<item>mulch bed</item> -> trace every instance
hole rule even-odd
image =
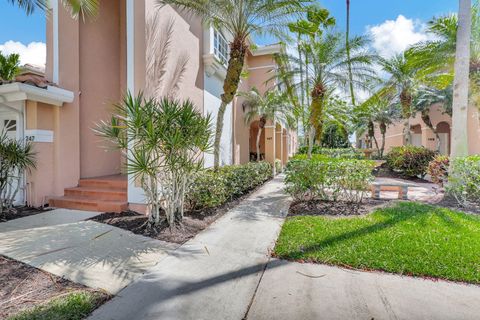
[[[449,196],[445,195],[443,199],[439,202],[433,203],[435,205],[454,210],[466,212],[467,213],[480,214],[480,205],[470,204],[472,205],[464,206],[460,206],[456,199],[451,196]]]
[[[382,165],[374,169],[373,174],[375,177],[386,178],[390,178],[401,179],[419,183],[432,183],[428,181],[417,177],[407,177],[397,172],[391,170],[387,167],[386,163],[383,163]]]
[[[56,276],[20,262],[0,255],[0,319],[5,319],[21,311],[47,302],[53,298],[61,296],[71,292],[78,291],[93,290],[84,286]],[[109,298],[108,294],[102,293],[105,297],[104,303]]]
[[[393,200],[377,200],[368,198],[359,204],[350,203],[343,201],[326,201],[320,200],[300,201],[296,201],[292,203],[289,209],[288,217],[297,216],[341,216],[364,215],[370,213],[375,209],[384,206]]]
[[[39,208],[23,206],[24,207],[15,207],[14,210],[5,211],[2,213],[0,213],[0,222],[4,222],[16,219],[34,215],[46,212],[52,210],[51,208]]]
[[[107,213],[101,214],[90,219],[94,221],[104,223],[141,235],[156,239],[174,243],[182,244],[192,238],[245,199],[263,185],[261,185],[245,194],[222,205],[214,208],[210,208],[199,211],[189,211],[185,212],[183,221],[181,226],[176,227],[171,230],[165,222],[157,229],[147,228],[146,223],[148,219],[145,215],[130,211],[119,213]]]

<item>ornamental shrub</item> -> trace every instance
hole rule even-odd
[[[457,158],[452,161],[453,169],[453,174],[449,177],[446,189],[447,193],[453,196],[460,204],[465,206],[471,203],[480,204],[480,155],[471,156],[462,158]]]
[[[263,183],[272,177],[272,166],[266,162],[252,162],[242,165],[227,166],[221,167],[216,171],[212,169],[206,169],[201,171],[196,174],[190,186],[187,198],[188,208],[194,210],[200,210],[215,207],[221,205],[230,200],[238,197],[244,194]]]
[[[431,177],[433,183],[443,186],[445,182],[446,182],[448,177],[449,163],[449,157],[444,155],[438,155],[429,163],[428,167],[427,172]]]
[[[299,157],[290,161],[285,168],[286,176],[285,180],[286,186],[286,190],[295,200],[326,200],[333,201],[342,200],[355,203],[360,203],[368,190],[370,184],[373,180],[372,171],[375,165],[374,161],[351,159],[342,159],[330,158],[322,156],[316,156],[311,159],[302,159]]]
[[[323,155],[332,158],[358,159],[365,159],[365,155],[362,151],[352,148],[322,148],[318,145],[314,145],[312,151],[312,155],[315,154]],[[298,154],[308,154],[308,146],[303,146],[299,148],[297,155]]]
[[[406,177],[414,177],[419,176],[423,177],[426,175],[429,163],[433,160],[436,154],[435,152],[426,148],[408,145],[410,146],[401,146],[392,148],[386,157],[386,164],[390,170],[400,173]]]

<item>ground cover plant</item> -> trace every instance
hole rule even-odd
[[[406,275],[432,277],[480,284],[480,216],[466,214],[462,212],[419,203],[407,202],[399,202],[391,206],[379,209],[366,216],[335,218],[319,216],[297,216],[288,218],[283,227],[273,254],[280,258],[338,265],[367,270],[379,270]]]
[[[446,189],[447,193],[455,198],[461,206],[467,206],[470,204],[480,204],[480,155],[468,156],[470,157],[457,158],[453,160],[454,173],[448,177],[448,183]]]

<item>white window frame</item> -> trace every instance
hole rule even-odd
[[[213,33],[214,33],[213,48],[213,52],[215,56],[223,65],[227,65],[229,58],[229,44],[227,40],[223,34],[218,30],[214,28]]]

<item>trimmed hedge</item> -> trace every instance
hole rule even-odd
[[[419,176],[423,177],[426,175],[429,163],[433,160],[436,154],[435,152],[424,147],[410,146],[393,147],[387,155],[386,158],[386,163],[389,169],[393,171],[398,172],[407,177],[414,177]]]
[[[363,152],[353,148],[339,148],[335,149],[325,148],[319,147],[321,146],[314,145],[312,151],[312,155],[315,154],[323,155],[332,158],[358,159],[365,159],[365,156]],[[298,149],[298,154],[308,154],[308,146],[303,146]]]
[[[349,202],[358,203],[362,201],[369,188],[370,183],[374,180],[372,172],[376,162],[367,160],[347,159],[336,159],[318,155],[310,159],[301,159],[300,156],[296,159],[291,160],[287,165],[285,182],[286,184],[286,190],[295,200],[315,200],[313,199],[333,201],[342,200]]]
[[[195,175],[186,197],[186,202],[190,210],[198,210],[215,207],[223,204],[244,194],[263,183],[272,177],[272,166],[266,162],[251,162],[244,165],[226,166],[219,168],[217,172],[212,169],[206,169],[199,172]]]
[[[446,190],[450,195],[454,196],[461,205],[467,205],[470,203],[480,204],[480,155],[471,156],[462,158],[457,158],[452,161],[454,167],[453,174],[449,176]]]

